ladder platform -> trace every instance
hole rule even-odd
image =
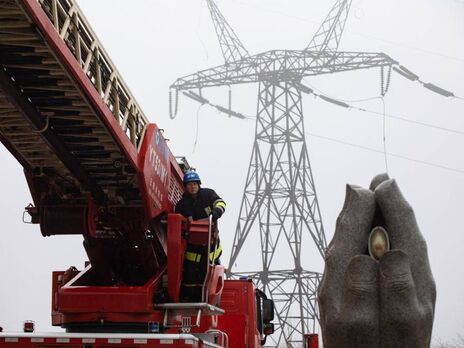
[[[155,305],[155,309],[168,310],[174,312],[181,312],[187,315],[191,313],[195,316],[200,309],[202,314],[209,315],[221,315],[226,312],[220,308],[207,303],[201,302],[193,302],[189,303],[185,303],[169,303],[159,304]]]
[[[189,333],[192,327],[199,327],[202,314],[203,315],[221,315],[226,312],[220,308],[207,303],[199,302],[197,303],[168,303],[157,305],[155,305],[155,309],[165,310],[164,314],[163,325],[164,327],[177,328],[181,328],[184,333]],[[192,323],[192,317],[194,318]]]

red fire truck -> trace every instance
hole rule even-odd
[[[273,303],[248,280],[225,280],[223,266],[207,262],[201,302],[180,302],[183,257],[187,242],[208,247],[214,244],[216,226],[210,221],[189,222],[179,214],[173,214],[173,207],[183,192],[182,176],[188,165],[186,161],[177,159],[171,154],[161,129],[146,118],[74,0],[1,0],[0,8],[0,140],[22,166],[34,202],[25,208],[31,223],[39,224],[42,236],[82,235],[89,262],[81,271],[73,267],[53,273],[52,294],[52,324],[66,331],[62,333],[36,333],[32,322],[26,322],[22,333],[0,332],[0,348],[58,348],[201,347],[260,347],[273,331]]]

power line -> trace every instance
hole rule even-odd
[[[386,117],[413,124],[422,126],[447,132],[453,133],[459,135],[464,135],[464,131],[457,130],[430,124],[423,122],[419,121],[415,121],[401,116],[397,116],[385,113],[385,117]],[[352,109],[354,109],[365,112],[382,116],[384,116],[384,114],[373,110],[356,107],[351,106]]]
[[[370,35],[362,33],[356,32],[351,31],[352,34],[367,38],[368,39],[379,41],[390,45],[401,47],[427,54],[432,55],[434,55],[443,58],[460,62],[464,62],[464,59],[459,58],[454,56],[444,54],[434,51],[432,51],[417,47],[388,40],[380,38]]]
[[[304,134],[310,135],[308,136],[326,140],[349,146],[358,148],[388,156],[399,158],[405,160],[430,166],[455,172],[460,173],[464,173],[464,170],[459,169],[421,160],[415,158],[393,153],[386,151],[385,134],[385,129],[383,134],[384,140],[384,149],[380,150],[365,146],[348,142],[338,139],[313,133],[307,132]],[[246,120],[252,120],[257,118],[252,116],[247,116]],[[387,159],[385,156],[385,164],[388,173],[388,166]],[[459,133],[464,134],[464,131]],[[381,113],[377,113],[381,115]]]
[[[392,115],[385,112],[385,103],[383,97],[379,96],[353,100],[345,100],[337,98],[338,99],[324,96],[325,93],[316,87],[308,83],[315,90],[321,93],[320,95],[315,93],[311,89],[300,84],[300,86],[304,91],[331,103],[344,107],[381,116],[383,121],[383,151],[345,142],[327,137],[319,136],[320,137],[329,140],[335,141],[347,145],[359,147],[364,149],[384,154],[384,159],[386,171],[388,172],[388,159],[386,155],[423,164],[457,172],[464,172],[461,170],[428,162],[405,156],[387,152],[386,141],[386,117],[409,123],[448,132],[460,135],[464,135],[463,131],[447,128],[409,119],[404,117]],[[242,119],[255,120],[256,117],[244,115],[223,107],[209,103],[208,100],[192,92],[186,96],[188,96],[202,104],[208,104],[217,109],[216,110],[229,115],[238,117]],[[375,99],[381,99],[383,108],[381,112],[353,106],[345,103],[345,101],[354,102],[363,102]],[[460,97],[454,97],[462,100],[464,99]],[[198,131],[198,123],[197,125],[197,133]],[[194,147],[196,146],[197,138]]]
[[[393,153],[386,151],[386,147],[385,128],[384,129],[383,137],[384,141],[384,149],[380,150],[369,147],[363,145],[357,144],[352,143],[338,139],[313,133],[308,132],[304,133],[312,137],[318,138],[353,147],[362,149],[364,150],[381,154],[386,157],[384,159],[387,172],[388,172],[388,167],[387,156],[398,158],[409,161],[426,165],[442,169],[459,173],[463,174],[464,170],[459,169],[441,165],[431,162],[420,160],[415,158]],[[246,116],[245,120],[256,120],[256,117],[252,116]],[[464,135],[464,132],[454,131],[462,135]],[[441,129],[441,127],[437,127],[429,125],[427,125],[436,128]],[[382,113],[374,112],[380,115],[384,115]],[[385,117],[389,117],[386,113]],[[454,130],[444,129],[450,131]],[[417,122],[411,121],[413,123]]]
[[[419,121],[416,121],[406,117],[380,112],[373,110],[359,107],[351,105],[347,105],[348,108],[389,118],[417,125],[451,133],[459,135],[464,135],[464,131],[462,131],[450,128],[435,125]],[[328,94],[316,87],[309,83],[305,79],[305,84],[308,84],[309,86],[323,95],[328,96],[332,99],[336,101],[349,102],[353,103],[362,102],[373,100],[382,98],[380,96],[361,99],[348,100],[334,97]],[[464,98],[459,97],[455,96],[456,99],[464,100]],[[311,93],[318,97],[319,95]]]
[[[446,170],[462,174],[464,174],[464,170],[459,169],[446,166],[438,164],[431,162],[421,160],[403,155],[386,152],[388,156],[394,157],[409,161],[426,165]],[[337,143],[357,148],[372,152],[379,153],[383,155],[384,151],[369,147],[349,142],[338,139],[325,136],[313,133],[306,132],[306,134],[312,137],[318,138]]]
[[[376,96],[363,98],[359,99],[348,99],[336,98],[334,97],[330,94],[326,93],[317,87],[308,82],[307,78],[303,79],[306,85],[307,84],[308,85],[313,89],[324,95],[329,96],[334,99],[336,99],[345,102],[352,102],[356,103],[359,102],[363,102],[378,99],[380,98],[380,96]]]
[[[372,40],[382,42],[391,45],[401,47],[408,49],[417,51],[423,53],[438,56],[447,59],[454,60],[460,62],[464,62],[464,59],[457,57],[433,51],[428,50],[421,48],[389,40],[384,39],[374,36],[350,30],[345,29],[345,33],[346,32]],[[298,20],[304,22],[315,24],[319,23],[314,20],[297,16],[282,12],[283,11],[274,10],[259,6],[250,4],[239,0],[234,0],[238,3],[244,6],[250,7],[254,7],[262,11],[278,14],[285,17]]]
[[[460,136],[464,136],[464,131],[454,129],[435,125],[419,121],[416,121],[406,117],[381,112],[369,109],[359,107],[351,105],[346,106],[351,109],[384,117],[412,124],[434,129],[437,130],[455,134]],[[360,102],[378,99],[382,98],[378,96],[377,97],[363,98],[365,99],[348,100],[337,98],[330,97],[331,99],[346,102]],[[250,120],[256,120],[256,116],[252,116],[244,114],[240,114],[241,116],[240,118],[244,118]],[[226,114],[228,114],[228,112],[222,110],[227,109],[221,106],[221,110],[216,110],[219,114],[219,112]],[[309,85],[313,88],[318,91],[322,94],[328,95],[311,85]],[[217,109],[217,106],[207,102],[205,103],[208,104],[212,107]],[[458,99],[464,100],[464,98],[456,97]],[[233,112],[235,114],[239,114],[230,110],[229,112]]]

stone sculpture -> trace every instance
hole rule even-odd
[[[435,286],[428,259],[426,243],[418,227],[413,210],[401,193],[396,181],[388,178],[385,173],[374,178],[369,189],[347,185],[344,206],[337,220],[336,231],[326,254],[324,275],[318,292],[324,348],[424,348],[430,346],[436,294]],[[378,258],[369,255],[368,241],[371,230],[377,226],[382,227],[388,236],[390,250],[379,250]],[[380,236],[374,238],[382,244]]]

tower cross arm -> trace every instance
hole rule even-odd
[[[368,52],[320,51],[275,50],[244,58],[239,61],[200,71],[196,73],[179,78],[171,85],[171,89],[184,90],[229,85],[251,83],[266,80],[271,82],[294,81],[298,82],[302,77],[364,69],[382,66],[391,66],[399,63],[383,53]]]

